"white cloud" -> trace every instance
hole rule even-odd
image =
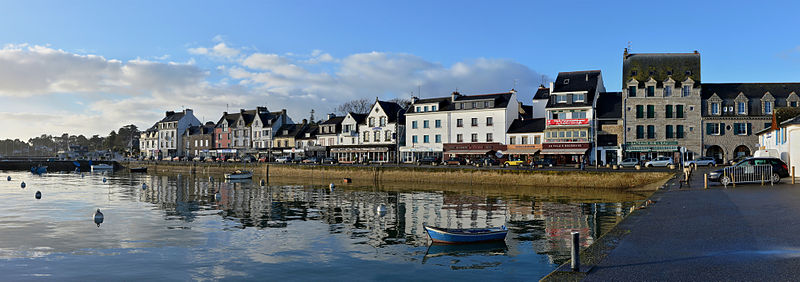
[[[202,47],[193,48],[189,48],[188,51],[190,54],[201,55],[206,55],[214,57],[229,58],[233,58],[239,55],[240,50],[233,48],[227,46],[225,42],[221,42],[210,48]]]

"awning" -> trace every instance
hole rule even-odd
[[[570,155],[581,155],[585,154],[588,149],[546,149],[541,152],[543,154],[553,154],[557,155],[561,154]]]
[[[481,155],[485,154],[489,152],[489,150],[453,150],[449,151],[445,151],[444,154],[470,154]]]
[[[675,152],[679,150],[679,146],[628,146],[625,150],[625,151],[630,152]]]
[[[506,155],[526,154],[528,154],[532,155],[537,153],[541,151],[542,150],[536,149],[509,149],[503,152]]]

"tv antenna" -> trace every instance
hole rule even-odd
[[[627,48],[629,53],[633,52],[632,51],[632,43],[631,41],[627,41]]]

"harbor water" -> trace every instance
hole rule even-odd
[[[258,180],[226,183],[220,176],[111,173],[105,174],[46,173],[40,176],[18,171],[0,173],[0,272],[6,281],[49,279],[62,280],[216,280],[220,279],[253,280],[538,280],[569,259],[571,231],[581,232],[581,247],[586,247],[626,216],[631,207],[644,199],[646,195],[607,190],[553,189],[522,187],[433,187],[399,183],[337,184],[332,188],[326,183],[293,179],[273,180],[261,186]],[[467,245],[431,245],[423,225],[456,228],[506,226],[510,230],[505,242]],[[99,227],[92,218],[98,208],[105,217]],[[35,197],[36,191],[41,191],[41,200]]]

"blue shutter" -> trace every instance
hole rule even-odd
[[[752,133],[752,125],[751,123],[747,123],[747,130],[746,134],[749,135],[753,134]]]
[[[725,133],[725,124],[723,123],[719,123],[720,129],[720,135],[724,135]]]

